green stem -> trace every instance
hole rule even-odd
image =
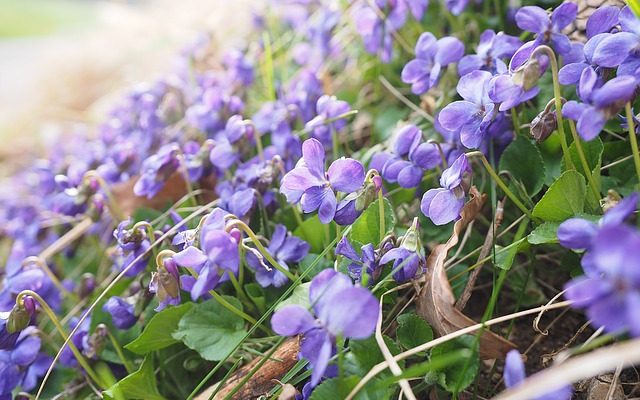
[[[232,220],[227,224],[226,229],[228,231],[233,227],[237,227],[249,236],[249,237],[256,247],[260,252],[269,262],[274,267],[279,271],[284,274],[292,281],[296,279],[294,275],[289,271],[283,267],[278,263],[261,243],[255,234],[248,225],[242,221],[238,220]]]
[[[271,101],[275,101],[276,97],[274,82],[273,57],[271,43],[269,35],[267,32],[263,32],[262,38],[264,47],[265,56],[263,71],[267,93],[267,98]]]
[[[482,152],[477,151],[466,153],[466,157],[479,156],[482,162],[486,169],[493,179],[514,204],[526,215],[530,218],[534,218],[531,213],[515,195],[509,189],[502,179],[498,175],[490,164]]]
[[[629,137],[631,144],[633,155],[636,172],[638,179],[638,185],[640,185],[640,153],[638,147],[637,138],[635,132],[635,126],[633,116],[634,118],[631,108],[631,103],[627,102],[625,106],[625,110],[628,124]]]
[[[67,341],[68,335],[58,320],[56,315],[45,300],[35,292],[30,290],[24,290],[19,293],[16,299],[16,302],[22,301],[23,297],[30,296],[34,298],[40,305],[45,313],[52,322],[64,340]],[[72,341],[69,341],[69,347],[79,363],[91,379],[103,389],[107,388],[105,385]]]
[[[600,199],[599,188],[597,187],[588,164],[581,142],[581,140],[577,133],[574,122],[569,120],[569,124],[572,135],[581,164],[588,181],[591,188],[591,191],[594,196],[595,204],[599,204],[598,203]]]
[[[107,329],[107,334],[118,356],[121,360],[128,374],[131,374],[136,371],[125,356],[123,351],[122,348],[117,340],[110,331],[110,330]]]
[[[558,68],[557,59],[552,49],[544,44],[536,48],[531,55],[530,58],[534,57],[539,52],[546,53],[550,60],[552,73],[553,86],[555,102],[555,109],[557,120],[558,134],[559,132],[563,155],[567,169],[576,169],[571,159],[564,129],[564,123],[562,115],[562,98],[560,86],[558,78]]]
[[[382,191],[382,189],[378,189],[378,195],[379,223],[380,232],[379,230],[380,239],[380,243],[383,240],[386,232],[385,222],[384,207],[384,197]]]
[[[519,136],[521,135],[520,128],[519,118],[515,107],[512,107],[510,110],[512,122],[516,135]]]

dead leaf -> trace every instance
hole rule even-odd
[[[285,384],[283,385],[282,386],[282,391],[279,396],[277,400],[295,400],[297,395],[300,393],[298,391],[293,385],[289,384]]]
[[[477,323],[455,308],[455,298],[444,268],[444,264],[450,249],[457,245],[461,233],[480,211],[486,200],[486,194],[480,194],[474,186],[470,189],[471,200],[465,204],[461,214],[461,218],[454,224],[453,233],[449,240],[444,244],[437,245],[432,251],[427,261],[427,269],[424,286],[420,290],[417,300],[417,313],[427,321],[438,335],[442,336],[476,324]],[[480,356],[484,359],[504,358],[507,352],[516,347],[513,343],[485,329],[480,338]]]

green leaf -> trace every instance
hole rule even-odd
[[[252,301],[256,306],[262,314],[266,309],[266,299],[265,295],[264,290],[261,286],[254,282],[247,284],[243,286],[247,295]]]
[[[604,148],[603,143],[599,137],[594,138],[596,139],[587,142],[583,141],[581,143],[582,147],[589,170],[592,176],[598,193],[601,191],[600,170]],[[569,148],[569,153],[576,170],[587,179],[587,173],[585,172],[577,150],[576,142],[573,142]],[[588,193],[587,199],[589,207],[593,210],[599,209],[599,204],[592,194],[591,189],[587,187],[589,191]],[[562,167],[563,171],[566,169],[563,159]],[[589,187],[588,180],[587,183]]]
[[[167,347],[178,342],[171,334],[177,329],[180,319],[193,307],[194,303],[186,303],[178,306],[167,308],[156,314],[151,318],[141,335],[124,347],[133,352],[139,354],[144,354]]]
[[[582,175],[574,170],[570,170],[563,173],[552,185],[533,209],[533,216],[541,219],[545,221],[560,222],[584,211],[586,188],[585,180]]]
[[[365,244],[372,244],[376,247],[380,242],[380,223],[379,200],[375,200],[355,221],[350,232],[349,237],[352,242],[359,242]],[[390,202],[384,198],[384,209],[385,235],[393,230],[395,223],[395,216]]]
[[[281,302],[275,307],[275,311],[277,311],[284,307],[288,305],[298,305],[304,308],[308,309],[311,305],[309,299],[309,292],[310,282],[306,282],[294,288],[294,290],[290,297],[286,299]]]
[[[343,378],[332,378],[323,382],[314,389],[309,400],[324,400],[345,399],[358,382],[360,377],[354,376],[350,376]],[[367,385],[367,387],[363,387],[354,398],[356,400],[384,400],[389,398],[389,390],[384,390],[376,389],[371,385]]]
[[[108,399],[122,398],[122,396],[129,400],[135,400],[139,399],[146,400],[164,400],[165,398],[158,392],[156,378],[154,372],[153,361],[151,356],[146,356],[139,369],[121,380],[103,393],[104,397]]]
[[[320,221],[318,216],[314,215],[313,217],[307,219],[293,231],[294,235],[306,241],[311,247],[310,252],[319,253],[324,249],[325,231],[325,226]]]
[[[444,368],[442,372],[437,373],[437,379],[439,384],[446,390],[452,393],[458,393],[470,385],[473,381],[479,370],[479,359],[477,351],[475,351],[476,343],[476,337],[467,335],[444,343],[433,348],[431,353],[432,359],[442,358],[451,353],[464,348],[474,350],[458,358],[456,363],[448,367]]]
[[[528,235],[527,239],[529,243],[534,245],[552,243],[558,243],[557,230],[560,224],[556,222],[545,222],[537,227]]]
[[[428,373],[440,370],[454,364],[460,363],[462,359],[468,358],[474,354],[470,349],[460,349],[458,350],[452,351],[437,357],[431,357],[428,361],[412,365],[397,376],[391,376],[379,381],[377,385],[382,387],[392,385],[399,381],[401,379],[409,379],[421,377]]]
[[[399,315],[397,319],[398,325],[396,335],[401,345],[407,349],[415,347],[430,341],[433,339],[433,332],[431,327],[421,318],[415,314],[411,313]]]
[[[244,327],[244,320],[224,307],[216,299],[211,299],[203,303],[197,305],[184,315],[178,325],[178,330],[173,333],[174,338],[183,342],[188,347],[196,351],[205,359],[211,361],[220,361],[241,342],[246,334]],[[240,301],[234,297],[224,296],[226,300],[237,308],[242,309]]]
[[[372,337],[362,340],[351,340],[349,343],[350,350],[361,369],[365,372],[372,368],[375,365],[385,360],[374,337]],[[385,343],[393,355],[396,355],[400,353],[400,349],[396,343],[390,337],[382,335]],[[399,365],[403,365],[401,361]]]
[[[512,177],[523,184],[526,191],[529,196],[534,196],[542,189],[545,178],[545,166],[544,161],[538,147],[525,137],[518,136],[504,151],[501,157],[499,165],[499,169],[509,171]]]

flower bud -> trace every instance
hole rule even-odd
[[[541,75],[541,69],[539,61],[535,58],[531,58],[520,67],[513,73],[513,82],[518,85],[522,87],[523,91],[527,91],[533,88],[537,83]]]
[[[530,126],[530,132],[532,137],[539,143],[544,142],[557,128],[557,118],[556,113],[545,109],[532,120]]]
[[[35,300],[29,296],[25,296],[22,300],[22,304],[15,304],[9,315],[6,325],[6,330],[9,334],[18,333],[27,327],[31,321],[32,316],[35,314],[36,307]]]
[[[86,273],[81,276],[80,284],[78,286],[78,294],[80,298],[86,298],[92,294],[96,287],[96,280],[93,274],[89,273]]]

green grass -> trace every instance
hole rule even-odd
[[[52,0],[1,0],[0,5],[0,38],[48,35],[59,31],[77,28],[87,25],[94,19],[94,10],[95,3],[82,1]]]

